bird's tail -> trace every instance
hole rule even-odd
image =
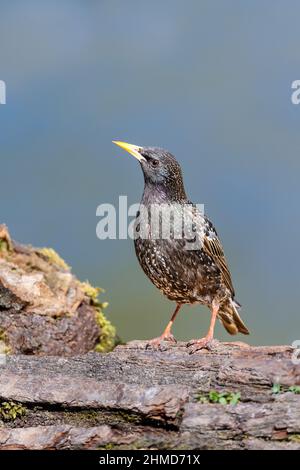
[[[238,310],[241,306],[239,303],[232,299],[231,299],[220,306],[220,309],[218,313],[219,318],[225,328],[231,335],[235,335],[239,332],[248,335],[249,331],[243,322],[238,312]]]

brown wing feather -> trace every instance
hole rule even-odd
[[[204,242],[203,247],[206,253],[212,258],[215,263],[219,268],[224,282],[227,288],[231,291],[233,296],[235,295],[230,273],[221,243],[216,233],[214,237],[208,236],[204,236]]]

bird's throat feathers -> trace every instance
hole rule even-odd
[[[177,185],[166,185],[165,182],[152,184],[154,183],[145,180],[145,184],[142,199],[142,203],[147,206],[151,204],[170,203],[187,203],[188,201],[184,188],[183,184]]]

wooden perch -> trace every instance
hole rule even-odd
[[[0,449],[221,449],[300,449],[300,397],[295,386],[300,384],[300,365],[293,364],[291,348],[287,346],[269,347],[250,347],[242,343],[219,343],[213,351],[202,351],[190,356],[185,343],[167,345],[163,351],[146,349],[145,342],[136,341],[124,346],[118,346],[113,352],[106,354],[90,353],[75,357],[58,357],[8,356],[6,363],[0,369],[0,410],[6,407],[2,414],[5,418],[0,427]],[[235,397],[234,404],[223,404],[221,397]],[[9,410],[13,416],[9,420]]]

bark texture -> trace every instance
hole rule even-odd
[[[116,348],[113,352],[106,354],[89,353],[81,356],[64,358],[57,357],[9,356],[0,369],[0,408],[12,409],[12,420],[6,414],[0,425],[0,449],[209,449],[300,449],[300,397],[295,386],[300,384],[300,367],[292,358],[293,351],[289,346],[267,347],[251,347],[241,343],[218,343],[212,351],[200,351],[190,356],[184,342],[173,345],[166,344],[164,350],[147,349],[145,342],[136,341]],[[240,399],[237,404],[209,403],[209,392],[213,391],[240,394]]]
[[[93,350],[96,346],[101,350],[110,350],[114,343],[115,330],[106,320],[101,310],[102,305],[97,298],[97,290],[86,283],[82,283],[72,274],[70,269],[54,250],[46,248],[40,249],[18,244],[12,241],[5,225],[0,225],[0,349],[4,352],[8,351],[15,354],[56,355],[68,355],[81,354]]]

